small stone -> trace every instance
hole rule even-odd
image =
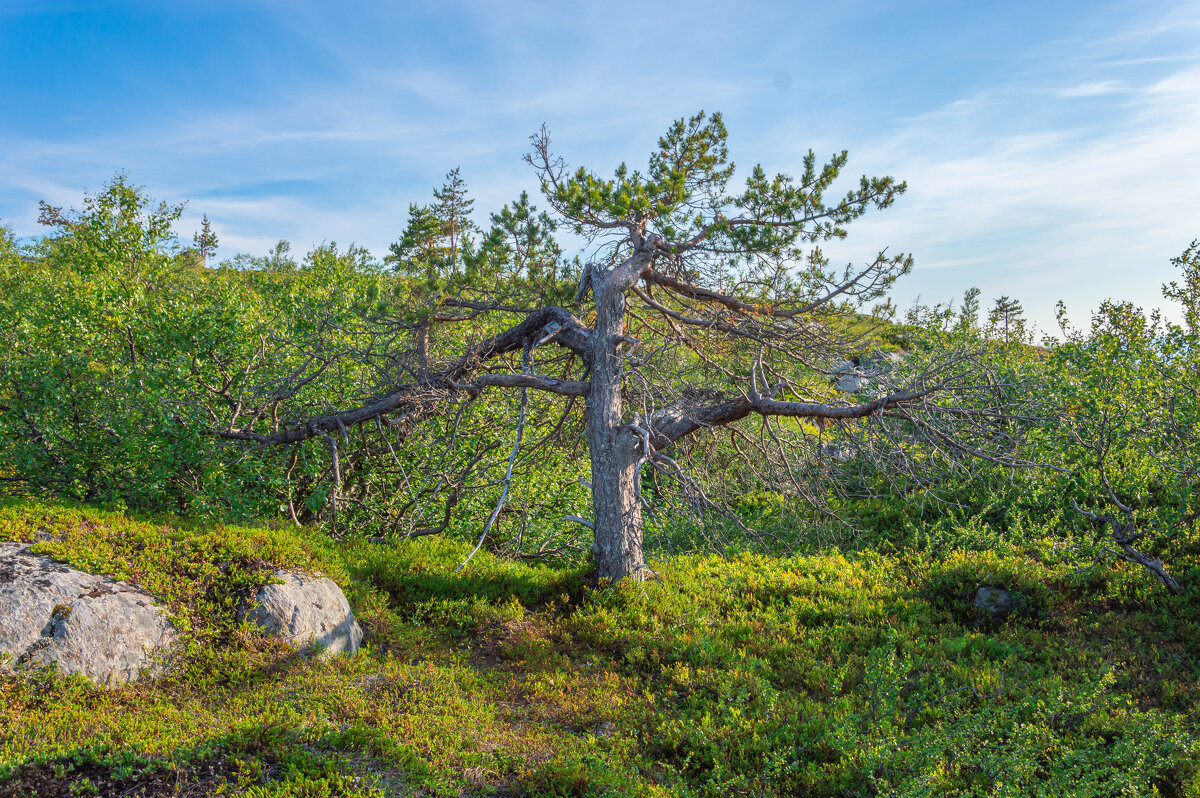
[[[831,460],[835,462],[846,462],[853,458],[853,452],[847,447],[831,443],[821,443],[818,448],[818,456],[822,459]]]
[[[1014,596],[1009,591],[997,588],[980,587],[975,594],[974,607],[993,616],[1004,616],[1010,613],[1014,606]]]
[[[330,657],[342,653],[353,654],[358,650],[363,634],[341,589],[331,579],[282,571],[274,575],[282,582],[265,585],[239,612],[240,617],[256,625],[269,634],[280,637],[298,649],[315,643],[321,648],[320,657]]]

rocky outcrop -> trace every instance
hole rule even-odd
[[[131,585],[71,568],[45,556],[31,553],[27,544],[0,543],[0,655],[0,668],[11,670],[57,664],[60,673],[82,675],[99,684],[114,685],[134,680],[143,670],[153,669],[176,642],[179,636],[167,617],[165,608],[155,603],[153,597]]]
[[[861,366],[864,368],[877,371],[885,371],[901,364],[904,362],[904,357],[901,353],[893,351],[887,352],[880,350],[874,350],[862,359]]]
[[[280,571],[274,575],[280,582],[264,585],[240,611],[240,617],[258,626],[268,633],[280,637],[298,648],[316,644],[320,650],[320,656],[327,657],[342,653],[353,654],[359,647],[363,634],[341,589],[331,579]]]

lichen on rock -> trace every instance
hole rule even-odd
[[[55,664],[63,674],[80,674],[98,684],[113,685],[135,680],[142,671],[155,669],[180,637],[166,615],[167,609],[157,604],[151,595],[129,584],[68,567],[49,557],[32,553],[28,544],[0,543],[0,655],[0,667],[11,671]]]
[[[320,656],[328,657],[343,653],[352,654],[356,652],[364,635],[341,589],[331,579],[280,570],[274,576],[280,581],[265,585],[241,609],[238,615],[272,635],[280,637],[297,648],[316,644],[320,649]]]

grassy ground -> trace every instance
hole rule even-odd
[[[955,551],[939,556],[686,557],[655,564],[663,582],[596,587],[579,568],[520,564],[478,555],[461,575],[453,572],[468,548],[450,540],[424,540],[409,546],[363,543],[332,545],[314,533],[288,529],[197,527],[72,507],[14,502],[0,508],[0,539],[39,540],[38,548],[76,565],[141,583],[169,604],[189,643],[165,676],[109,691],[47,672],[0,677],[0,795],[670,795],[891,795],[1200,796],[1200,570],[1186,573],[1187,595],[1173,600],[1140,572],[1059,562],[1049,541],[1034,541],[1001,555]],[[276,564],[324,572],[344,586],[369,636],[361,654],[325,662],[303,659],[235,623],[237,597],[266,578]],[[970,600],[980,584],[1019,591],[1018,610],[1001,622],[979,615]]]

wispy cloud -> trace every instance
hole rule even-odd
[[[1170,258],[1195,235],[1200,199],[1200,4],[1104,4],[1042,41],[1030,34],[1024,47],[945,53],[896,47],[905,34],[952,42],[957,30],[927,33],[907,17],[923,9],[938,20],[945,14],[917,3],[902,14],[870,1],[799,12],[790,2],[759,2],[737,15],[715,2],[584,4],[552,14],[539,2],[365,4],[352,15],[321,2],[274,1],[223,6],[210,14],[257,14],[218,81],[223,91],[202,100],[180,95],[164,111],[66,121],[67,102],[34,133],[0,120],[0,215],[22,235],[36,235],[36,200],[71,205],[122,168],[166,201],[192,200],[178,230],[188,240],[206,212],[220,234],[223,255],[241,249],[259,253],[282,237],[302,250],[322,241],[358,242],[381,254],[398,234],[409,202],[424,202],[449,168],[462,166],[481,217],[535,184],[520,156],[532,131],[545,120],[568,160],[606,170],[622,159],[640,165],[669,120],[701,108],[726,111],[734,159],[794,173],[809,146],[824,154],[849,147],[852,170],[907,178],[911,189],[895,208],[855,223],[850,240],[830,251],[839,259],[866,258],[882,245],[914,251],[919,267],[901,295],[945,299],[976,283],[989,295],[1017,294],[1043,323],[1060,296],[1082,311],[1108,294],[1154,303]]]
[[[1107,81],[1095,81],[1061,88],[1056,92],[1059,96],[1064,98],[1087,97],[1116,93],[1124,90],[1123,86],[1116,81],[1109,80]]]
[[[1014,295],[1023,298],[1027,310],[1043,329],[1051,327],[1055,301],[1065,298],[1076,317],[1085,314],[1106,297],[1130,299],[1146,306],[1162,305],[1159,286],[1170,278],[1169,260],[1200,234],[1200,92],[1200,50],[1168,61],[1172,71],[1149,78],[1130,73],[1118,55],[1076,63],[1064,90],[1061,77],[1022,78],[996,85],[905,121],[900,128],[860,149],[857,166],[881,167],[908,180],[911,191],[889,212],[862,222],[853,239],[838,251],[848,257],[866,257],[880,240],[914,251],[919,270],[901,290],[901,297],[920,295],[929,301],[953,298],[972,285],[980,285],[987,296]],[[1096,79],[1096,75],[1114,71],[1122,77]],[[1061,99],[1048,103],[1048,93]]]

